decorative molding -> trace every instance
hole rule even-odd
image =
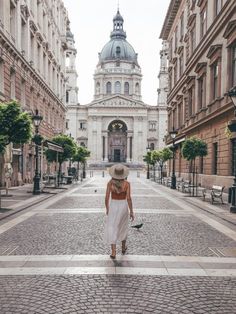
[[[205,56],[209,59],[211,59],[216,53],[220,53],[221,56],[222,44],[215,44],[217,45],[212,45],[208,51],[207,55]]]

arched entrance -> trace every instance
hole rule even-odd
[[[123,121],[119,120],[114,120],[109,124],[108,129],[108,158],[109,162],[126,162],[127,154],[127,127],[125,123]]]

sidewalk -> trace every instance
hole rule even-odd
[[[46,187],[40,195],[33,195],[32,190],[33,192],[33,184],[26,184],[22,186],[11,187],[8,192],[8,196],[6,196],[6,190],[1,190],[0,203],[0,220],[12,215],[20,211],[28,208],[54,196],[58,194],[68,190],[76,185],[80,184],[80,182],[68,185],[63,185],[58,189],[51,187]]]
[[[228,194],[224,193],[223,194],[224,205],[223,203],[222,205],[220,201],[215,201],[212,205],[210,199],[206,198],[205,202],[201,196],[193,197],[186,193],[183,193],[179,191],[170,189],[170,188],[152,181],[152,184],[159,188],[159,187],[164,191],[171,194],[171,195],[181,199],[183,201],[209,213],[215,215],[215,216],[224,220],[236,226],[236,214],[234,213],[230,213],[230,203],[229,205],[227,201],[228,199]]]

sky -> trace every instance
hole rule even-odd
[[[70,21],[71,30],[74,35],[77,52],[77,69],[78,73],[79,101],[81,105],[87,104],[93,100],[94,88],[93,76],[98,60],[98,54],[106,43],[110,40],[110,33],[113,28],[113,18],[117,11],[118,4],[118,0],[64,0],[65,7],[67,8]],[[170,0],[119,0],[119,10],[124,19],[124,29],[127,35],[126,39],[133,47],[138,55],[138,62],[141,67],[143,76],[142,85],[142,100],[149,105],[157,105],[157,99],[158,77],[159,72],[161,41],[159,37]]]

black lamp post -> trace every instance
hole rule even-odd
[[[177,133],[178,132],[174,130],[174,127],[173,130],[170,132],[169,133],[173,143],[173,161],[172,168],[171,185],[171,189],[176,189],[176,183],[175,166],[175,140]]]
[[[230,208],[230,212],[235,213],[236,213],[236,160],[233,160],[234,170],[234,180],[233,184],[231,188],[230,199],[231,204]],[[228,96],[230,96],[232,100],[234,107],[235,110],[234,113],[235,118],[229,122],[228,127],[231,132],[236,132],[236,87],[234,87],[228,92]]]
[[[147,177],[145,178],[150,179],[150,168],[148,160],[147,163]],[[149,144],[146,149],[147,153],[149,153],[151,149],[150,150]]]
[[[36,162],[35,175],[33,180],[34,182],[33,190],[33,194],[36,195],[40,194],[40,181],[39,164],[39,147],[37,142],[35,143],[36,147]],[[35,128],[35,135],[37,136],[39,133],[39,127],[42,120],[43,119],[41,115],[40,117],[38,110],[36,109],[35,115],[32,118]]]

